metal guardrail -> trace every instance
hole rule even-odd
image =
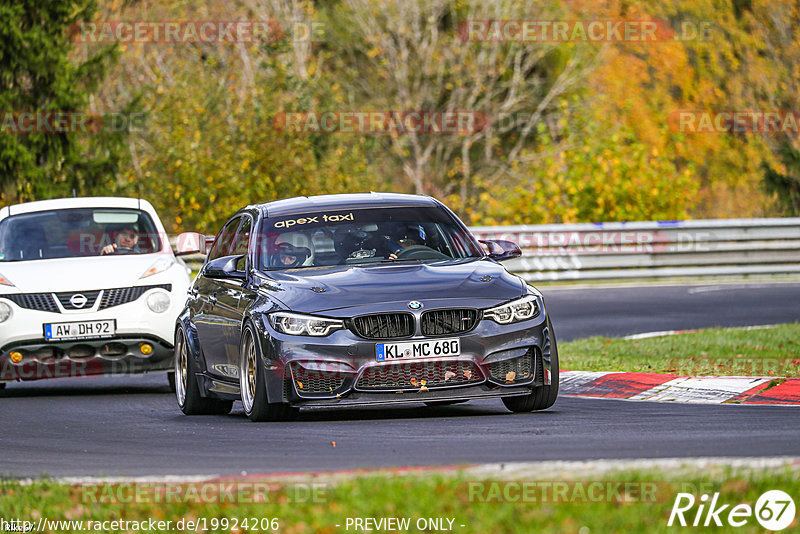
[[[718,219],[711,220],[595,223],[478,227],[470,228],[479,239],[505,239],[518,243],[523,250],[523,257],[506,262],[507,267],[529,281],[644,279],[686,277],[714,277],[800,274],[800,218]]]
[[[523,257],[505,262],[506,267],[529,281],[601,280],[751,276],[800,274],[800,218],[720,219],[710,220],[594,223],[471,227],[473,234],[480,239],[503,239],[513,241],[523,249]],[[183,257],[192,270],[199,269],[204,259],[202,255]]]

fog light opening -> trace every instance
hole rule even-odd
[[[140,353],[145,356],[149,356],[153,351],[153,347],[151,344],[147,343],[140,343],[139,346]]]
[[[90,346],[86,345],[77,345],[72,347],[67,350],[67,354],[70,358],[79,359],[85,359],[93,357],[95,354],[94,348]]]
[[[114,342],[103,345],[100,350],[100,355],[108,357],[117,357],[125,355],[127,352],[127,347],[123,344]]]

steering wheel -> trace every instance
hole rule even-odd
[[[399,259],[449,259],[448,256],[438,251],[424,245],[412,245],[403,249],[396,253],[396,257]]]

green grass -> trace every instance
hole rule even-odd
[[[470,494],[471,484],[482,484],[462,475],[365,476],[343,481],[329,487],[315,499],[296,499],[292,490],[276,489],[267,493],[269,502],[256,504],[244,503],[172,502],[94,503],[87,493],[99,497],[105,493],[50,481],[36,481],[29,485],[6,481],[0,484],[0,517],[38,521],[39,517],[59,520],[115,520],[141,521],[151,518],[176,523],[182,519],[254,517],[279,519],[280,532],[288,534],[355,532],[345,528],[347,518],[384,517],[410,518],[413,526],[418,518],[453,518],[453,533],[520,534],[538,532],[568,533],[637,532],[672,532],[676,527],[666,527],[677,491],[685,491],[696,495],[720,493],[719,503],[754,503],[765,490],[780,489],[796,497],[800,494],[800,482],[797,469],[782,468],[768,472],[745,470],[686,474],[651,471],[619,471],[596,478],[572,479],[566,496],[541,502],[478,502],[474,495],[488,497],[488,487],[480,486]],[[581,498],[576,487],[587,488],[591,480],[629,484],[636,488],[648,484],[657,491],[641,494],[625,491],[610,498],[600,495],[599,502]],[[716,531],[762,532],[754,517],[746,527],[738,529],[723,528]],[[564,484],[565,478],[561,476],[546,481],[531,479],[517,482],[545,484],[552,488],[554,483]],[[229,526],[207,532],[246,532],[254,529],[232,530]],[[109,488],[107,495],[119,494],[118,486]],[[107,532],[119,532],[123,530],[110,528]],[[68,532],[76,529],[62,529],[55,532]],[[420,531],[413,527],[406,532]],[[146,528],[135,532],[151,531]]]
[[[596,337],[559,344],[560,368],[572,370],[599,371],[630,371],[679,374],[684,375],[722,375],[795,377],[800,376],[800,323],[767,328],[750,330],[738,328],[708,329],[693,333],[636,340]]]

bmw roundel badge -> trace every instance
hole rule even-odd
[[[422,303],[421,303],[417,301],[410,301],[408,304],[408,308],[412,310],[418,310],[422,308],[423,307]]]

